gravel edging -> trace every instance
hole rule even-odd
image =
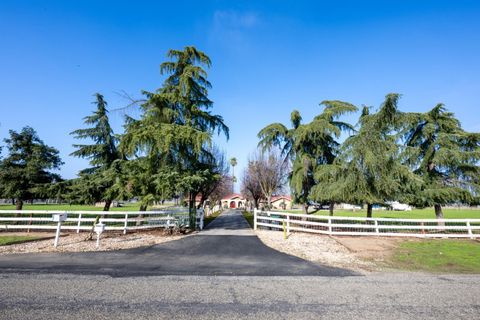
[[[57,249],[53,245],[53,239],[42,240],[2,246],[0,246],[0,255],[29,253],[56,252],[77,252],[100,251],[108,251],[135,248],[145,246],[149,246],[180,239],[189,235],[187,234],[169,234],[160,230],[154,231],[147,231],[124,234],[120,233],[103,233],[100,239],[100,245],[98,249],[96,247],[96,234],[94,234],[92,240],[85,240],[87,233],[70,233],[62,234]]]
[[[365,261],[358,258],[347,248],[331,237],[324,235],[316,235],[296,232],[290,234],[285,240],[283,232],[262,230],[256,230],[255,232],[259,239],[266,245],[278,251],[295,256],[313,262],[335,267],[351,269],[355,271],[366,272],[376,269],[374,264]]]

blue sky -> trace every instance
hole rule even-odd
[[[3,0],[0,5],[0,139],[6,138],[9,129],[19,130],[26,125],[34,127],[45,142],[59,149],[65,164],[60,173],[66,178],[71,178],[88,163],[84,160],[70,157],[74,140],[68,133],[83,126],[82,118],[94,110],[92,95],[97,91],[105,95],[111,109],[125,106],[128,102],[117,93],[124,91],[138,98],[142,89],[153,90],[162,84],[159,67],[168,49],[193,45],[208,54],[214,62],[208,76],[212,83],[211,98],[215,101],[214,112],[221,114],[231,129],[231,139],[216,138],[217,143],[231,156],[237,157],[240,171],[258,142],[256,134],[264,126],[273,122],[288,123],[290,111],[298,108],[307,122],[320,111],[319,102],[328,99],[340,99],[359,105],[378,106],[389,91],[403,94],[401,109],[407,111],[426,111],[440,101],[454,112],[468,131],[480,131],[478,96],[480,89],[480,3],[476,1],[195,1],[15,1]],[[122,112],[111,112],[111,119],[117,132],[122,132]],[[350,116],[349,121],[356,122],[356,116]]]

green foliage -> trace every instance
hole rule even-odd
[[[447,111],[441,103],[431,110],[422,114],[413,114],[408,125],[408,130],[405,135],[406,145],[408,146],[406,161],[418,176],[422,177],[423,185],[421,191],[417,193],[412,201],[415,205],[421,207],[459,202],[464,203],[474,203],[479,194],[480,188],[480,133],[468,133],[462,129],[459,121],[455,118],[453,113]]]
[[[161,64],[160,73],[167,76],[162,87],[154,92],[144,92],[146,99],[141,105],[142,114],[139,119],[126,118],[125,132],[119,147],[128,157],[136,159],[132,162],[137,168],[137,176],[131,176],[130,180],[143,202],[148,203],[159,197],[179,196],[181,194],[188,194],[193,220],[193,202],[197,194],[210,192],[212,186],[221,178],[212,148],[211,138],[214,133],[224,133],[228,139],[229,131],[221,116],[212,114],[209,110],[214,103],[208,98],[208,90],[212,87],[207,78],[207,73],[203,67],[210,67],[211,62],[207,55],[193,47],[185,47],[184,50],[170,50],[167,55],[171,60]]]
[[[59,152],[55,148],[45,145],[43,141],[39,138],[35,130],[30,127],[24,127],[20,133],[11,130],[9,131],[10,137],[4,140],[7,145],[8,154],[0,163],[0,183],[3,197],[17,200],[18,208],[21,209],[24,200],[33,199],[37,197],[43,193],[46,186],[53,182],[57,182],[61,180],[60,176],[50,171],[58,169],[63,164],[59,156]]]
[[[333,163],[338,151],[339,143],[335,140],[340,137],[342,131],[353,131],[353,127],[349,124],[337,120],[340,116],[357,110],[356,106],[340,101],[323,101],[324,110],[321,114],[315,117],[313,121],[307,124],[301,124],[302,117],[296,109],[291,114],[291,120],[292,128],[288,129],[283,125],[279,123],[274,123],[269,125],[261,130],[258,135],[260,139],[259,146],[265,149],[275,147],[279,148],[286,161],[288,160],[292,161],[292,170],[289,178],[291,191],[295,202],[304,204],[307,211],[312,187],[316,184],[314,173],[319,166]]]
[[[92,167],[81,171],[79,179],[75,179],[70,187],[71,194],[69,196],[71,201],[75,203],[92,204],[103,199],[106,203],[104,210],[109,210],[109,205],[111,201],[121,196],[121,191],[118,187],[118,180],[121,176],[123,163],[120,153],[117,149],[117,140],[110,125],[108,116],[107,103],[101,94],[95,93],[96,100],[94,103],[97,107],[93,114],[84,118],[84,123],[92,127],[76,130],[71,133],[77,139],[90,139],[94,144],[75,144],[74,146],[77,150],[72,153],[73,156],[89,159]]]
[[[387,201],[396,200],[405,201],[409,199],[420,182],[409,169],[409,168],[401,163],[402,157],[402,150],[399,145],[396,131],[400,126],[400,121],[404,116],[397,110],[398,94],[389,94],[377,113],[370,115],[368,109],[364,109],[360,121],[360,129],[356,134],[347,138],[342,147],[341,154],[334,162],[318,167],[315,176],[319,183],[314,188],[312,197],[318,201],[325,200],[338,202],[365,203],[370,207],[367,215],[371,215],[371,208],[373,204],[382,204]]]

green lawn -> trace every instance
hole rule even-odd
[[[35,240],[42,239],[42,237],[34,236],[28,236],[8,235],[0,235],[0,246],[4,245],[8,245],[12,244],[25,242],[27,241],[31,241]]]
[[[246,219],[252,229],[254,226],[254,216],[253,212],[251,212],[243,211],[242,213],[245,219]]]
[[[24,204],[23,210],[48,210],[71,211],[102,211],[103,207],[97,207],[89,205],[77,205],[59,204],[61,205],[53,204],[33,204],[35,205],[28,204]],[[129,203],[120,207],[116,207],[109,209],[112,211],[139,211],[140,203]],[[0,210],[15,210],[15,205],[0,205]]]
[[[435,219],[434,208],[427,208],[425,209],[414,209],[411,211],[397,211],[373,210],[373,217],[382,218],[394,218],[417,219]],[[443,209],[445,219],[480,219],[480,209]],[[366,217],[366,210],[359,210],[355,211],[347,210],[334,210],[334,216]],[[320,210],[313,214],[318,215],[329,216],[329,210]],[[304,213],[300,210],[287,210],[288,212],[295,213]]]
[[[480,273],[480,242],[471,240],[437,239],[439,240],[405,241],[395,250],[390,262],[390,266],[395,268],[414,271],[424,271],[436,273]]]

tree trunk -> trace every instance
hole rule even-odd
[[[442,210],[442,206],[439,204],[435,204],[434,206],[436,218],[439,219],[444,219],[443,211]],[[438,222],[438,225],[441,226],[445,226],[445,225],[444,221],[440,221],[442,222]]]
[[[367,204],[367,218],[372,218],[372,211],[373,205],[371,204]]]
[[[271,196],[270,194],[267,198],[267,210],[270,210],[271,208]]]
[[[109,211],[110,207],[112,203],[112,200],[106,200],[105,203],[103,210],[104,211]]]
[[[334,212],[334,202],[330,202],[329,207],[329,215],[332,216],[333,216]]]
[[[257,210],[258,208],[258,200],[260,199],[256,198],[253,198],[254,204],[254,206]]]
[[[191,193],[190,192],[189,199],[189,220],[190,228],[191,230],[195,230],[196,226],[196,215],[195,204],[194,199],[195,201],[195,195],[194,195]]]
[[[16,210],[22,210],[23,206],[23,200],[21,199],[16,199]]]
[[[146,211],[147,207],[147,205],[143,204],[141,204],[139,210],[140,211]],[[141,221],[137,221],[136,225],[138,226],[143,224],[143,222]],[[144,218],[144,214],[141,214],[136,217],[142,219]]]
[[[306,203],[304,205],[303,203],[303,208],[304,214],[308,214],[309,205]]]
[[[438,219],[442,219],[444,218],[442,208],[440,204],[435,204],[434,206],[436,218]]]

